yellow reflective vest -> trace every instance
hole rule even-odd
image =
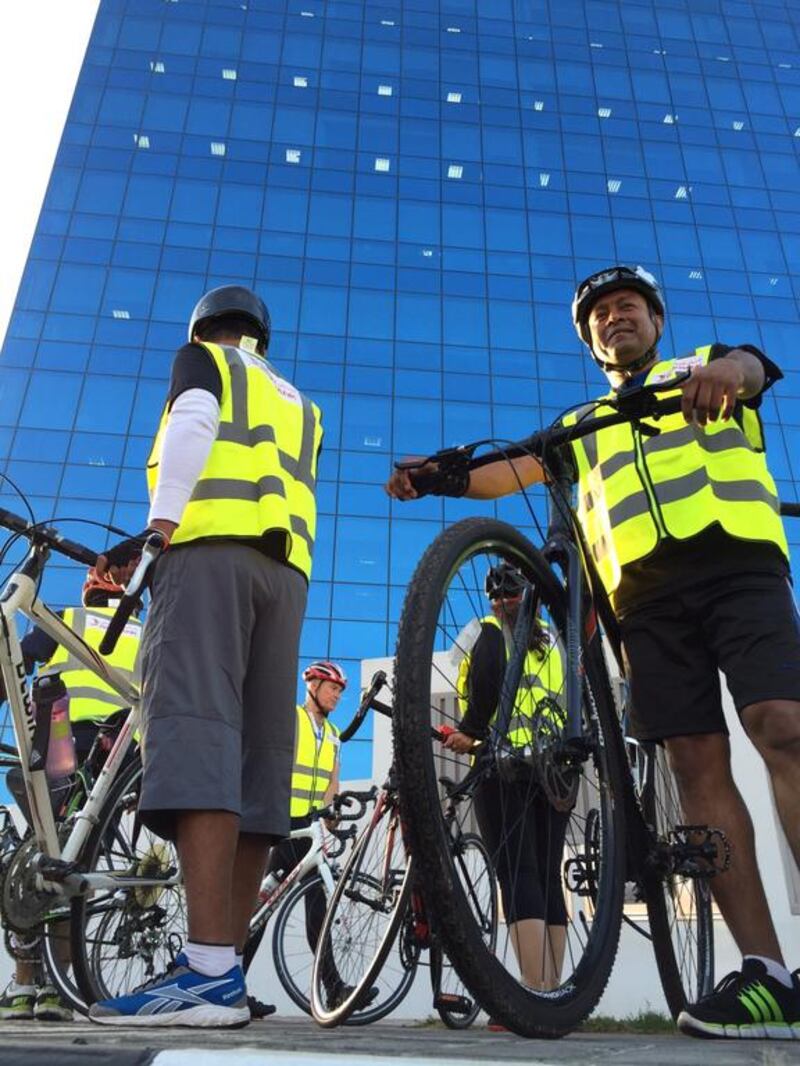
[[[237,348],[204,341],[201,345],[218,369],[222,384],[219,427],[210,454],[172,539],[174,545],[208,539],[256,539],[269,532],[285,533],[285,561],[310,578],[316,526],[315,484],[322,429],[320,409],[283,378],[262,356]],[[151,500],[157,483],[159,462],[170,411],[165,407],[146,467]]]
[[[644,423],[658,426],[659,434],[649,437],[630,424],[607,427],[571,443],[578,472],[578,515],[603,584],[612,596],[619,585],[623,567],[650,554],[663,538],[689,539],[717,522],[730,536],[744,540],[774,543],[789,557],[775,484],[766,464],[763,430],[757,411],[739,403],[733,418],[701,425],[687,424],[680,412]],[[708,363],[712,346],[704,346],[685,358],[659,361],[647,375],[646,384],[669,380],[686,367]],[[603,402],[590,414],[577,410],[564,419],[564,425],[590,421],[612,412]],[[662,393],[663,398],[680,394],[678,389]]]
[[[322,738],[319,742],[308,711],[302,705],[297,705],[297,726],[295,744],[295,755],[291,783],[290,818],[302,817],[321,806],[324,796],[333,776],[340,749],[339,733],[335,726],[326,719],[323,724]]]
[[[509,723],[507,738],[512,747],[521,748],[532,744],[534,735],[543,718],[556,727],[563,725],[564,715],[555,709],[555,705],[562,709],[564,698],[564,661],[563,650],[547,623],[539,622],[547,644],[540,650],[529,650],[525,657],[522,674]],[[456,685],[460,710],[463,716],[468,706],[469,674],[472,652],[468,652],[460,663]],[[481,619],[481,625],[491,625],[501,630],[505,641],[506,634],[499,620],[492,614]],[[509,656],[509,648],[506,640],[506,662]],[[490,721],[496,720],[496,709]]]
[[[130,705],[104,681],[68,652],[66,648],[59,645],[47,663],[39,669],[38,676],[60,674],[69,696],[69,716],[71,721],[101,720]],[[142,625],[137,619],[129,619],[113,652],[104,657],[107,663],[117,670],[133,684],[138,686],[140,682],[139,653]],[[64,622],[93,649],[98,650],[115,608],[95,607],[66,608],[63,614]]]

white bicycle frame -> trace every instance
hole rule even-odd
[[[39,563],[34,569],[41,571],[48,550],[33,546],[20,568],[11,575],[0,592],[0,667],[9,705],[34,834],[40,851],[39,859],[69,864],[77,862],[117,775],[140,720],[140,692],[122,674],[111,666],[38,597],[36,580],[25,572],[30,561]],[[36,717],[16,623],[17,612],[24,615],[112,688],[132,708],[82,809],[73,816],[75,823],[61,849],[45,771],[30,768]],[[170,879],[118,876],[108,871],[101,873],[66,872],[58,881],[42,880],[41,887],[58,895],[72,896],[96,889],[114,889],[129,886],[168,885],[180,882],[180,874]]]
[[[287,840],[310,839],[312,843],[308,852],[300,861],[279,883],[257,909],[251,919],[250,929],[267,923],[293,884],[298,883],[315,868],[321,876],[326,897],[330,899],[334,889],[334,878],[330,860],[327,858],[323,833],[319,820],[315,820],[307,827],[291,831]]]

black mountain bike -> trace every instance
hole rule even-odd
[[[713,916],[709,880],[729,863],[727,840],[715,827],[684,825],[675,783],[660,747],[625,739],[625,692],[616,623],[571,506],[571,473],[563,463],[561,449],[570,441],[607,426],[630,422],[646,437],[659,434],[658,418],[679,411],[676,379],[656,387],[634,386],[603,402],[617,410],[568,428],[557,425],[510,446],[475,458],[480,442],[436,453],[427,460],[400,464],[424,488],[423,464],[432,461],[444,472],[470,470],[503,457],[537,456],[548,472],[549,524],[541,551],[511,525],[489,518],[464,519],[442,532],[423,554],[407,591],[398,634],[395,665],[395,744],[402,810],[419,878],[442,935],[444,947],[467,986],[489,1013],[520,1035],[559,1037],[590,1015],[605,988],[615,958],[623,918],[652,942],[667,1003],[673,1015],[714,988]],[[507,633],[507,665],[495,720],[476,757],[457,756],[431,741],[431,724],[458,726],[462,696],[459,666],[475,641],[476,619],[487,613],[483,582],[489,567],[503,561],[513,564],[527,580],[514,631]],[[492,856],[502,888],[506,934],[493,950],[480,931],[455,869],[445,811],[460,796],[462,819],[472,814]],[[529,744],[511,749],[504,739],[521,712],[516,703],[526,686],[539,684],[523,672],[533,634],[550,633],[542,654],[552,656],[548,693],[534,692]],[[798,505],[784,505],[784,514],[799,514]],[[461,783],[455,788],[442,785],[443,776]],[[525,924],[531,910],[541,920]]]

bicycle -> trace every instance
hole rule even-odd
[[[31,820],[31,834],[18,843],[4,865],[2,904],[4,924],[23,935],[44,924],[44,955],[53,980],[66,1003],[83,1012],[92,998],[91,961],[93,945],[86,923],[115,909],[128,909],[132,959],[139,958],[145,977],[170,960],[166,927],[170,914],[154,897],[178,901],[172,912],[182,913],[177,863],[172,848],[138,827],[125,838],[121,820],[142,772],[138,756],[126,761],[139,721],[139,693],[133,685],[115,670],[39,598],[38,589],[49,555],[54,551],[86,566],[96,565],[97,552],[63,536],[54,528],[0,509],[0,524],[31,543],[25,558],[5,582],[0,593],[0,664],[17,747],[10,750],[19,761]],[[56,822],[45,772],[49,725],[49,708],[38,714],[29,690],[16,622],[17,613],[25,616],[110,686],[132,709],[120,726],[101,769],[82,802],[60,822]],[[117,638],[138,601],[152,565],[163,545],[160,536],[152,535],[144,547],[142,559],[106,632],[104,644]],[[62,961],[60,924],[68,914],[71,922],[71,961]]]
[[[332,897],[340,869],[334,860],[344,852],[347,842],[357,834],[355,824],[348,831],[328,830],[338,841],[333,848],[327,843],[320,822],[324,820],[359,822],[365,812],[366,804],[361,793],[347,791],[337,795],[331,805],[311,812],[311,825],[291,831],[288,838],[294,840],[309,839],[312,845],[299,863],[283,876],[268,873],[262,883],[258,903],[251,919],[249,933],[243,955],[243,967],[247,975],[273,915],[277,912],[272,941],[272,952],[275,969],[282,986],[292,1001],[307,1014],[311,1013],[308,989],[310,984],[316,933],[309,925],[310,911],[318,894],[326,902]],[[359,806],[355,813],[343,814],[342,808],[350,807],[355,801]],[[375,1020],[384,1014],[376,1013],[366,1020]],[[379,1011],[383,1003],[376,1003],[374,1009]]]
[[[329,903],[315,956],[311,989],[311,1006],[314,1019],[325,1028],[345,1023],[362,1024],[369,1020],[363,1007],[375,985],[392,987],[391,1010],[401,1003],[413,983],[423,950],[428,950],[434,1007],[448,1028],[464,1028],[473,1023],[481,1005],[470,997],[445,954],[436,924],[432,921],[401,822],[395,774],[391,768],[385,785],[366,794],[374,801],[373,813],[353,848]],[[473,920],[480,928],[489,951],[494,949],[497,925],[497,891],[493,868],[480,838],[463,830],[456,799],[447,808],[449,852],[472,908]],[[392,718],[392,709],[376,697],[388,680],[384,671],[377,671],[364,694],[352,723],[340,734],[343,741],[355,735],[369,709]],[[349,995],[332,1004],[327,996],[326,971],[331,959],[349,987]],[[455,788],[453,781],[444,787]]]
[[[609,663],[620,663],[616,622],[586,547],[570,500],[571,474],[559,458],[559,449],[580,436],[623,422],[637,423],[645,434],[657,435],[659,417],[679,411],[680,396],[658,397],[682,382],[682,377],[659,385],[631,387],[602,402],[616,410],[571,427],[555,426],[487,454],[474,456],[485,440],[395,465],[418,474],[416,484],[424,488],[427,462],[436,463],[443,474],[458,474],[497,460],[533,455],[546,467],[549,499],[548,530],[541,551],[511,525],[494,519],[468,518],[443,531],[424,553],[407,590],[397,640],[394,732],[402,809],[424,890],[441,928],[444,946],[473,994],[491,1014],[520,1035],[558,1037],[572,1030],[593,1011],[609,978],[618,945],[626,882],[646,907],[649,929],[624,918],[652,941],[664,993],[673,1015],[713,988],[713,914],[708,882],[729,863],[728,842],[714,827],[682,825],[674,781],[656,745],[626,743],[621,725],[625,708],[615,703]],[[430,742],[431,720],[459,723],[456,665],[469,651],[469,628],[482,613],[483,578],[489,567],[501,561],[512,563],[527,579],[494,724],[460,787],[476,791],[503,775],[527,790],[529,809],[544,796],[549,807],[567,816],[563,834],[545,832],[547,883],[539,887],[559,918],[546,920],[541,936],[541,975],[548,960],[552,973],[534,989],[521,984],[522,965],[506,940],[497,955],[487,948],[455,873],[445,812],[454,795],[439,785],[443,755]],[[561,730],[552,730],[552,704],[537,703],[526,751],[509,751],[503,741],[513,715],[532,627],[541,622],[557,634],[564,653],[563,686],[557,696],[565,714]],[[510,864],[524,858],[512,823],[492,859]],[[457,773],[464,773],[463,759],[449,758]],[[785,514],[798,514],[797,505],[787,505]]]

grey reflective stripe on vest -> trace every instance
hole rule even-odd
[[[547,687],[542,680],[540,675],[536,674],[523,675],[520,683],[520,687],[530,690],[537,688],[549,697],[556,700],[562,691],[563,685],[558,689],[552,689]]]
[[[248,446],[255,446],[263,442],[276,443],[275,429],[271,424],[265,423],[250,426],[246,367],[236,348],[220,345],[230,372],[231,380],[231,421],[219,423],[217,440]],[[316,480],[313,474],[315,420],[312,404],[307,398],[301,396],[302,406],[302,420],[300,454],[299,459],[295,459],[282,450],[278,450],[279,460],[283,469],[297,481],[314,491]],[[214,498],[193,496],[193,499]],[[226,494],[226,498],[241,498]]]
[[[608,512],[609,521],[612,529],[626,521],[650,512],[650,507],[647,495],[643,490],[637,490],[610,508]]]
[[[779,508],[778,500],[765,485],[755,480],[737,481],[729,482],[710,479],[706,468],[702,467],[690,473],[669,481],[656,483],[654,487],[659,504],[667,504],[686,499],[708,486],[717,499],[727,502],[756,503],[765,503],[777,512]]]
[[[258,482],[227,478],[205,478],[198,481],[190,499],[194,502],[205,500],[240,500],[257,503],[261,498],[271,495],[286,497],[286,489],[280,478],[272,475],[259,478]]]
[[[690,424],[676,430],[664,432],[659,436],[643,439],[642,444],[645,455],[668,451],[673,448],[679,448],[694,442],[706,452],[715,453],[739,447],[745,447],[752,452],[752,447],[743,432],[738,428],[732,427],[710,434],[704,433],[698,425]]]
[[[313,554],[314,543],[314,539],[311,534],[306,521],[302,518],[296,515],[290,515],[290,524],[292,533],[296,534],[305,540],[310,554]]]

